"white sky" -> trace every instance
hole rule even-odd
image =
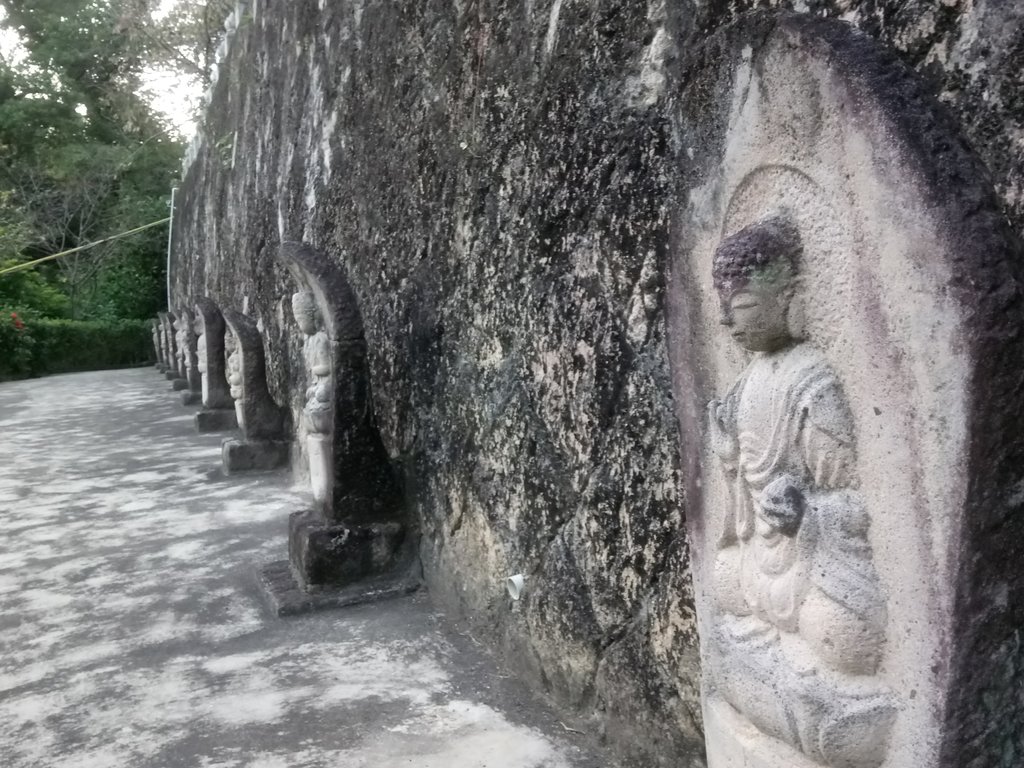
[[[148,68],[142,75],[144,85],[141,93],[160,114],[187,140],[195,134],[195,124],[192,118],[193,109],[201,97],[202,87],[198,82],[171,68]],[[26,53],[16,32],[0,28],[0,55],[15,65],[24,60]],[[159,19],[166,15],[181,0],[163,0],[153,15]],[[0,7],[0,21],[7,15]]]

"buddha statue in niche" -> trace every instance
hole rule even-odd
[[[241,346],[234,332],[228,329],[224,336],[226,363],[226,376],[229,386],[231,396],[234,401],[236,415],[239,428],[245,431],[245,424],[243,403],[244,391],[241,351]]]
[[[307,434],[306,438],[311,484],[314,497],[321,509],[328,513],[331,504],[334,484],[333,446],[334,414],[334,379],[331,341],[323,325],[322,317],[312,292],[300,291],[292,296],[292,311],[298,325],[305,336],[303,354],[311,379],[305,393],[306,402],[303,410]]]
[[[187,325],[185,317],[179,314],[173,322],[174,333],[176,348],[176,364],[175,369],[177,374],[182,378],[187,378],[187,362],[188,358],[187,345]]]
[[[332,358],[329,338],[324,328],[319,310],[312,294],[303,290],[294,294],[292,298],[293,314],[300,329],[306,336],[303,346],[304,357],[311,380],[306,392],[306,404],[304,410],[307,422],[307,431],[312,434],[327,434],[333,432],[333,414],[334,388],[332,370]]]
[[[750,225],[722,241],[714,253],[713,280],[720,299],[722,323],[740,345],[754,356],[725,396],[708,404],[709,441],[729,488],[723,527],[715,555],[712,690],[769,737],[784,741],[817,764],[837,768],[877,768],[884,759],[894,713],[891,693],[876,675],[884,652],[887,614],[868,539],[869,516],[858,488],[856,443],[853,420],[840,379],[820,351],[794,334],[789,323],[790,305],[796,290],[802,242],[795,226],[781,215]]]

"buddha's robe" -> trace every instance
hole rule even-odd
[[[326,332],[321,330],[307,337],[303,348],[306,365],[311,375],[311,382],[306,391],[306,404],[307,428],[311,434],[330,434],[333,430],[334,391],[331,344]]]
[[[757,354],[718,408],[721,434],[715,445],[730,491],[715,567],[715,597],[718,608],[719,681],[724,698],[763,729],[819,759],[828,757],[821,739],[840,738],[848,719],[871,738],[884,740],[893,714],[881,685],[871,682],[884,648],[886,612],[867,537],[869,519],[857,487],[853,421],[839,379],[820,352],[808,344],[798,344],[772,354]],[[859,765],[877,765],[875,755]]]

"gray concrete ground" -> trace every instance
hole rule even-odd
[[[512,680],[495,674],[491,660],[466,639],[448,631],[425,595],[291,619],[275,619],[264,609],[255,579],[255,567],[285,554],[286,515],[304,501],[286,473],[226,478],[218,472],[220,435],[195,435],[191,415],[155,369],[136,369],[0,384],[0,766],[5,768],[149,766],[283,768],[334,766],[349,768],[593,768],[609,764],[593,750],[589,737],[566,730],[565,722]]]

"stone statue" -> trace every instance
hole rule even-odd
[[[305,290],[294,294],[292,298],[293,313],[299,327],[306,336],[303,347],[305,362],[310,375],[310,383],[305,394],[306,401],[304,411],[311,483],[315,500],[320,506],[331,505],[334,482],[333,438],[334,426],[334,368],[330,339],[326,331],[313,294]]]
[[[714,654],[712,675],[714,691],[765,734],[788,743],[817,764],[834,768],[877,768],[884,759],[895,710],[891,693],[876,676],[885,646],[887,614],[867,535],[870,521],[858,488],[856,443],[852,418],[840,380],[819,349],[795,337],[787,318],[797,281],[801,244],[798,231],[785,217],[777,216],[754,223],[722,241],[714,254],[713,276],[721,307],[721,322],[753,358],[723,399],[708,404],[709,441],[731,492],[714,563]]]
[[[233,330],[228,329],[224,338],[224,344],[226,360],[226,377],[228,382],[230,394],[233,400],[238,427],[244,431],[245,425],[243,402],[244,393],[240,344]]]
[[[257,325],[251,318],[237,311],[225,309],[222,313],[226,326],[224,338],[228,384],[234,407],[238,426],[242,433],[242,440],[228,439],[222,443],[222,459],[226,473],[255,469],[264,470],[281,466],[288,458],[289,444],[286,438],[286,420],[284,412],[273,399],[268,388],[266,373],[266,363],[262,337]]]
[[[196,319],[189,307],[183,307],[178,314],[180,327],[179,336],[179,341],[184,370],[183,375],[187,385],[182,394],[182,404],[189,405],[199,403],[202,398],[202,377],[199,369],[198,350],[198,337],[196,329]]]
[[[196,368],[199,374],[199,389],[203,408],[195,415],[196,430],[201,433],[238,428],[234,401],[231,396],[226,376],[225,347],[226,325],[221,311],[214,301],[206,296],[196,300],[195,308],[196,330],[198,337],[196,343]]]
[[[178,312],[173,323],[175,331],[176,359],[176,369],[181,379],[187,378],[187,357],[186,318]]]
[[[405,568],[414,553],[414,539],[408,535],[404,506],[395,472],[376,425],[370,383],[367,344],[357,296],[349,282],[343,264],[305,243],[284,241],[279,255],[293,277],[297,291],[291,297],[292,312],[303,336],[303,356],[308,377],[302,399],[302,445],[308,464],[313,503],[289,516],[289,560],[270,564],[261,578],[275,601],[291,604],[294,595],[302,595],[294,610],[311,610],[310,606],[331,604],[327,594],[365,581],[374,583],[383,578],[397,594],[408,588],[408,573]]]
[[[151,330],[155,356],[155,368],[162,370],[163,366],[163,351],[160,336],[159,323],[158,319],[151,321]]]

